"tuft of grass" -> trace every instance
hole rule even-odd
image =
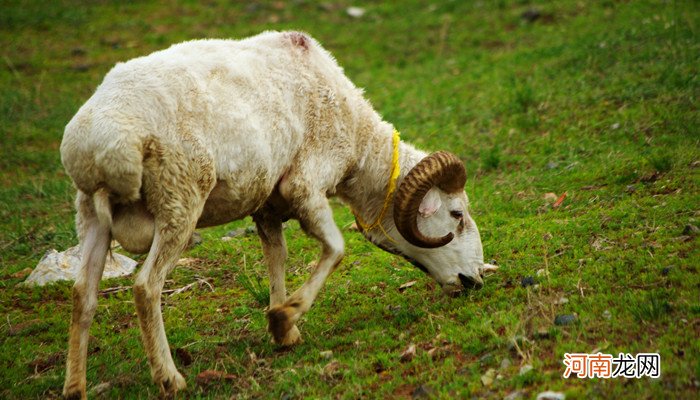
[[[481,155],[482,162],[482,168],[486,171],[497,170],[501,162],[501,153],[499,145],[495,145]]]
[[[245,267],[245,255],[244,258],[244,269],[237,276],[236,280],[255,301],[259,306],[268,306],[270,299],[270,290],[267,281],[262,279],[256,272],[250,271]]]
[[[668,296],[665,291],[656,290],[645,294],[642,298],[631,296],[629,300],[634,302],[629,309],[636,321],[641,322],[657,322],[672,312],[672,307],[668,300]]]

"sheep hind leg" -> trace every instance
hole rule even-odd
[[[152,195],[158,211],[155,216],[155,231],[151,248],[141,270],[136,277],[133,289],[134,297],[141,333],[142,340],[150,366],[152,379],[158,386],[163,397],[173,397],[179,391],[186,387],[186,381],[178,371],[173,361],[165,331],[161,307],[161,294],[168,273],[174,266],[180,254],[185,248],[192,234],[204,204],[204,198],[192,192],[182,193],[171,191],[165,196]]]
[[[91,198],[83,193],[79,192],[76,204],[78,209],[77,218],[77,223],[81,244],[81,265],[73,289],[73,308],[69,338],[69,346],[63,395],[67,399],[86,399],[86,371],[89,328],[92,322],[97,305],[97,294],[107,255],[111,238],[109,226],[101,225],[95,214]]]
[[[286,299],[285,270],[284,265],[287,255],[287,249],[285,239],[282,230],[282,223],[279,219],[269,213],[262,212],[254,215],[254,218],[261,241],[265,261],[268,266],[270,294],[270,309],[283,304]],[[273,339],[276,344],[283,346],[291,346],[301,341],[301,337],[298,329],[295,324],[281,332],[276,332],[272,329],[275,327],[270,323],[267,328],[273,335]]]
[[[268,313],[269,325],[277,343],[282,342],[288,334],[293,334],[295,324],[302,315],[309,310],[318,293],[323,286],[327,278],[342,259],[344,254],[344,241],[341,233],[333,219],[332,211],[326,198],[318,196],[308,200],[304,206],[305,210],[298,214],[306,216],[300,220],[305,231],[320,241],[322,245],[322,254],[315,268],[306,282],[286,300],[283,304],[272,307]]]

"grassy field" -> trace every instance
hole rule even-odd
[[[401,129],[403,139],[429,150],[446,149],[460,155],[467,167],[472,213],[481,230],[486,258],[497,260],[501,271],[486,278],[484,289],[454,300],[444,296],[434,282],[409,264],[376,248],[347,228],[354,218],[346,208],[335,202],[335,217],[345,234],[347,255],[299,326],[306,342],[287,351],[276,348],[265,331],[266,277],[258,238],[253,234],[222,242],[227,231],[253,225],[249,219],[202,231],[203,242],[182,256],[190,259],[172,273],[165,289],[175,289],[205,278],[210,283],[163,299],[163,312],[171,348],[189,387],[181,398],[500,398],[517,392],[529,399],[546,390],[565,392],[568,398],[694,398],[700,387],[700,259],[697,228],[700,224],[699,6],[696,1],[468,1],[377,3],[260,2],[233,4],[214,2],[97,2],[87,7],[78,2],[1,1],[0,11],[0,399],[57,398],[62,388],[71,299],[69,282],[33,289],[17,286],[48,249],[75,246],[71,184],[61,165],[58,149],[64,126],[115,63],[188,39],[204,37],[245,37],[267,29],[307,30],[330,50],[383,116]],[[101,297],[91,333],[87,380],[93,394],[108,398],[147,398],[156,396],[141,343],[131,291]],[[564,353],[597,353],[659,352],[662,375],[660,379],[562,379]],[[292,221],[285,230],[289,246],[288,285],[292,290],[302,284],[319,249]],[[194,378],[204,370],[226,371],[230,379],[198,384]],[[101,289],[131,285],[131,278],[103,281]],[[414,343],[415,358],[402,363],[400,354]],[[367,11],[357,19],[345,12],[353,4]],[[553,324],[561,314],[576,317],[570,325]],[[399,286],[414,279],[418,283],[401,292]],[[551,202],[566,192],[559,208]]]

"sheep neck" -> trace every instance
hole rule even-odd
[[[340,188],[339,195],[351,208],[356,216],[363,221],[373,222],[379,217],[383,210],[393,167],[392,159],[393,149],[393,127],[388,128],[384,127],[381,131],[371,137],[359,150],[362,155],[359,162]],[[427,154],[402,141],[398,145],[398,155],[400,170],[396,183],[396,189],[400,186],[407,173]],[[391,195],[388,206],[379,223],[382,229],[375,229],[367,235],[383,230],[387,232],[393,229],[393,223],[386,223],[393,219],[393,200],[395,192]]]

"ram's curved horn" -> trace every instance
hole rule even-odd
[[[466,170],[460,159],[452,153],[440,151],[432,154],[420,161],[406,176],[400,186],[394,198],[394,221],[399,233],[410,243],[421,248],[434,248],[443,246],[449,243],[455,235],[451,232],[442,237],[427,237],[420,232],[417,225],[417,216],[420,204],[427,192],[434,186],[448,193],[455,193],[463,190],[466,179]]]

